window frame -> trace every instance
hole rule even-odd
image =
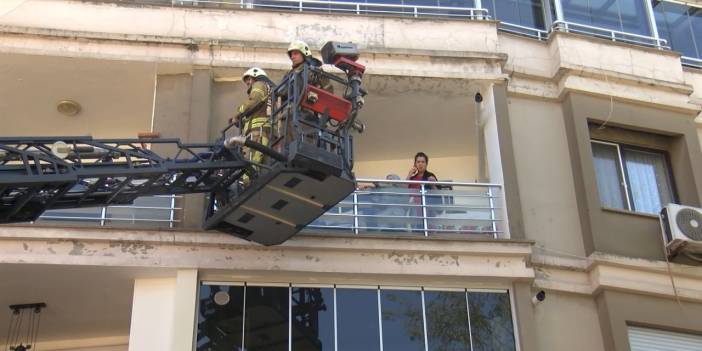
[[[663,149],[651,148],[599,139],[590,137],[590,147],[592,151],[592,143],[612,146],[616,147],[617,153],[617,162],[619,175],[623,181],[623,188],[626,201],[626,208],[614,208],[603,205],[600,198],[600,206],[605,209],[635,213],[639,213],[649,215],[655,215],[657,214],[636,210],[634,207],[634,201],[632,192],[630,190],[630,178],[625,163],[625,158],[622,149],[627,149],[635,151],[645,152],[655,154],[662,156],[665,170],[664,171],[667,178],[670,189],[672,203],[677,203],[679,198],[676,187],[669,152]],[[600,185],[597,183],[598,189]]]
[[[334,341],[333,350],[338,350],[338,318],[337,293],[338,289],[351,290],[374,290],[377,300],[378,324],[380,335],[378,342],[381,351],[383,350],[382,309],[381,294],[382,290],[393,291],[415,291],[420,293],[422,308],[422,321],[424,332],[424,351],[428,350],[427,318],[425,292],[446,292],[461,293],[465,295],[467,324],[471,346],[473,350],[473,328],[471,324],[471,312],[469,298],[471,293],[479,293],[502,294],[506,295],[510,315],[509,322],[512,328],[512,335],[515,351],[521,351],[520,338],[517,319],[516,298],[513,287],[484,288],[428,286],[416,285],[400,285],[346,284],[291,283],[281,283],[250,281],[221,281],[204,279],[198,281],[196,297],[196,317],[193,326],[195,335],[193,341],[192,350],[198,350],[197,337],[199,330],[199,321],[201,310],[201,291],[204,286],[223,286],[242,287],[244,299],[242,305],[244,319],[242,323],[242,345],[246,342],[243,338],[246,328],[245,319],[247,287],[253,287],[258,288],[265,287],[288,288],[288,348],[292,347],[292,289],[296,287],[307,288],[325,288],[332,289],[333,295]]]

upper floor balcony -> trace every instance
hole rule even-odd
[[[697,49],[702,44],[702,16],[698,6],[671,1],[651,0],[619,0],[594,3],[576,0],[511,0],[507,1],[485,0],[444,0],[422,1],[400,0],[111,0],[105,0],[109,2],[185,7],[321,13],[344,15],[379,16],[471,20],[499,20],[499,30],[540,40],[547,40],[552,32],[559,31],[580,34],[636,45],[676,51],[682,54],[683,65],[701,67],[702,52]]]

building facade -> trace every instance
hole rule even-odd
[[[240,76],[250,66],[262,67],[277,81],[291,67],[285,49],[295,38],[308,42],[315,53],[329,40],[355,42],[361,50],[368,96],[361,116],[368,129],[354,138],[354,169],[360,189],[283,245],[265,247],[224,234],[200,230],[205,199],[202,195],[144,197],[131,206],[48,211],[37,223],[0,226],[0,306],[44,302],[37,345],[40,350],[618,350],[702,350],[702,268],[695,254],[667,255],[658,214],[668,203],[702,206],[702,1],[590,0],[351,1],[7,0],[0,2],[0,136],[91,135],[96,138],[136,137],[139,132],[153,132],[191,142],[214,141],[247,93]],[[409,190],[405,181],[384,181],[390,173],[404,178],[417,151],[426,152],[441,184]],[[7,318],[0,316],[0,330],[8,330],[18,321],[8,308]],[[73,115],[60,112],[67,100],[80,111]],[[4,350],[23,338],[9,333]]]

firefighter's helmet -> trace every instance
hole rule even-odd
[[[288,54],[289,56],[292,51],[299,51],[302,55],[307,57],[312,55],[311,51],[308,45],[303,41],[299,40],[294,40],[296,41],[291,42],[288,48]]]
[[[267,78],[267,76],[266,72],[262,69],[258,67],[253,67],[249,69],[242,75],[242,80],[246,80],[246,77],[251,77],[255,79],[262,76]]]

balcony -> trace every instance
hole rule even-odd
[[[357,179],[361,188],[308,226],[308,230],[321,230],[332,233],[362,234],[367,233],[381,233],[389,235],[396,233],[410,233],[426,236],[437,234],[458,234],[477,237],[496,238],[505,234],[501,229],[503,220],[501,202],[501,185],[495,184],[455,182],[431,182],[369,179]]]

